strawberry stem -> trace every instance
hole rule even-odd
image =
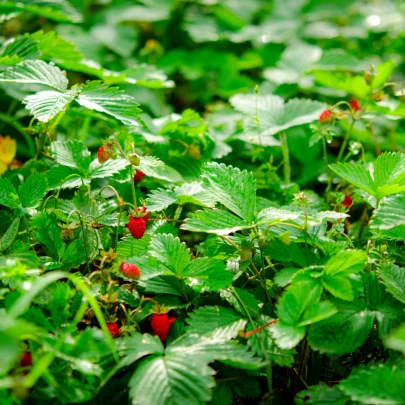
[[[273,319],[273,320],[259,327],[248,332],[241,332],[239,335],[239,336],[247,338],[255,334],[269,326],[273,324],[278,322],[279,319],[277,318],[278,319]]]

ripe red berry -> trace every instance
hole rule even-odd
[[[98,160],[100,164],[102,164],[109,160],[112,156],[112,153],[110,149],[104,146],[100,146],[98,150]]]
[[[142,171],[138,170],[136,170],[136,172],[134,176],[134,181],[135,183],[139,183],[143,178],[144,177],[146,176]]]
[[[172,323],[177,319],[173,317],[169,317],[168,314],[152,314],[150,321],[151,325],[154,335],[158,336],[163,343],[166,339]]]
[[[20,366],[23,367],[27,367],[32,366],[32,356],[30,352],[24,352],[20,359]]]
[[[318,121],[320,123],[327,123],[331,121],[333,116],[332,112],[328,109],[329,110],[324,110],[320,115]]]
[[[119,337],[120,330],[116,322],[109,322],[111,323],[106,323],[106,325],[111,335],[114,339],[118,337]]]
[[[346,208],[350,208],[352,206],[353,202],[352,198],[348,195],[346,195],[342,203],[341,204],[342,206]]]
[[[123,262],[120,266],[120,269],[123,275],[129,278],[134,279],[139,279],[141,274],[140,271],[140,269],[135,265],[131,263],[127,263]]]
[[[146,230],[146,222],[144,218],[144,217],[137,218],[131,216],[127,225],[129,230],[131,234],[135,239],[139,239],[142,238]]]
[[[358,100],[354,99],[353,98],[350,102],[350,105],[354,111],[360,111],[361,109],[360,105],[359,104]]]

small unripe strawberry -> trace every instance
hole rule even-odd
[[[120,331],[120,330],[116,322],[107,322],[106,325],[110,333],[113,338],[114,339],[118,337],[119,337]]]
[[[376,102],[382,101],[384,98],[384,93],[380,91],[379,91],[372,93],[372,99]]]
[[[262,249],[266,248],[269,244],[269,238],[262,234],[261,233],[258,237],[258,245],[260,249]]]
[[[150,322],[154,335],[158,336],[163,343],[166,339],[172,323],[177,319],[173,317],[169,317],[168,314],[164,313],[158,314],[154,313],[151,317]]]
[[[366,84],[369,85],[372,83],[375,77],[376,76],[374,72],[370,71],[365,71],[363,76]]]
[[[240,254],[240,261],[243,262],[247,262],[251,261],[251,260],[253,256],[253,252],[252,248],[246,246],[242,248],[242,250]]]
[[[127,159],[131,164],[135,166],[139,166],[139,165],[141,161],[140,157],[137,154],[133,153],[127,155]]]
[[[134,181],[135,183],[139,183],[143,178],[144,177],[146,176],[142,171],[138,170],[136,170],[136,172],[134,176]]]
[[[135,280],[139,279],[141,275],[140,270],[137,266],[131,263],[127,263],[123,262],[120,266],[121,273],[128,278],[135,279]]]
[[[332,120],[333,116],[332,112],[328,109],[329,110],[324,110],[320,115],[318,121],[318,122],[323,124],[328,123]]]
[[[348,195],[347,194],[341,204],[344,207],[348,209],[349,208],[352,206],[353,202],[352,198]]]
[[[289,232],[286,232],[279,235],[279,237],[280,241],[285,245],[290,245],[291,241],[289,234]]]
[[[20,366],[23,367],[27,367],[32,366],[32,356],[30,352],[24,352],[20,359]]]
[[[190,145],[187,149],[187,153],[188,157],[189,157],[194,160],[200,160],[201,156],[201,152],[199,148],[194,145]]]
[[[102,164],[109,160],[112,156],[112,153],[109,148],[108,148],[104,146],[100,146],[98,150],[98,160],[100,164]]]
[[[142,238],[146,230],[146,222],[144,218],[142,217],[138,218],[131,216],[127,225],[129,230],[131,234],[135,239],[139,239]]]
[[[358,101],[359,100],[353,99],[350,101],[350,105],[355,112],[356,110],[356,112],[361,110],[361,108]]]
[[[70,228],[62,228],[60,234],[60,236],[63,242],[68,243],[72,241],[73,239],[74,234],[74,230]]]

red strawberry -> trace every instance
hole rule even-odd
[[[30,352],[24,352],[20,359],[20,366],[23,367],[27,367],[32,366],[32,356]]]
[[[100,164],[102,164],[109,160],[112,156],[112,153],[110,149],[104,146],[100,146],[98,150],[98,160]]]
[[[354,111],[360,111],[361,109],[360,105],[359,104],[358,100],[354,99],[353,98],[350,102],[350,105]]]
[[[130,263],[126,263],[124,262],[120,265],[120,269],[123,275],[129,278],[135,279],[139,279],[141,274],[140,271],[140,269],[135,265]]]
[[[327,123],[331,121],[333,116],[332,112],[328,109],[329,110],[324,110],[320,115],[318,121],[320,123]]]
[[[350,208],[352,206],[353,202],[352,198],[348,195],[346,195],[342,203],[341,204],[342,206],[346,208]]]
[[[135,239],[139,239],[143,237],[144,234],[146,229],[146,222],[144,218],[144,217],[137,218],[132,216],[131,216],[127,225],[129,230],[131,234]]]
[[[153,330],[154,335],[158,336],[163,343],[166,339],[172,323],[177,319],[173,317],[169,318],[168,314],[164,313],[160,314],[153,313],[150,320],[151,326]]]
[[[135,183],[139,183],[143,178],[144,177],[146,176],[142,171],[138,170],[136,170],[136,172],[134,176],[134,181]]]
[[[109,322],[111,323],[106,323],[106,325],[111,335],[114,339],[118,337],[119,337],[120,330],[116,322]]]

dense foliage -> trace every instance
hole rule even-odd
[[[298,404],[405,404],[405,154],[405,87],[404,35],[405,5],[395,0],[138,0],[0,0],[0,253],[0,401],[1,405],[108,404],[165,405]]]

